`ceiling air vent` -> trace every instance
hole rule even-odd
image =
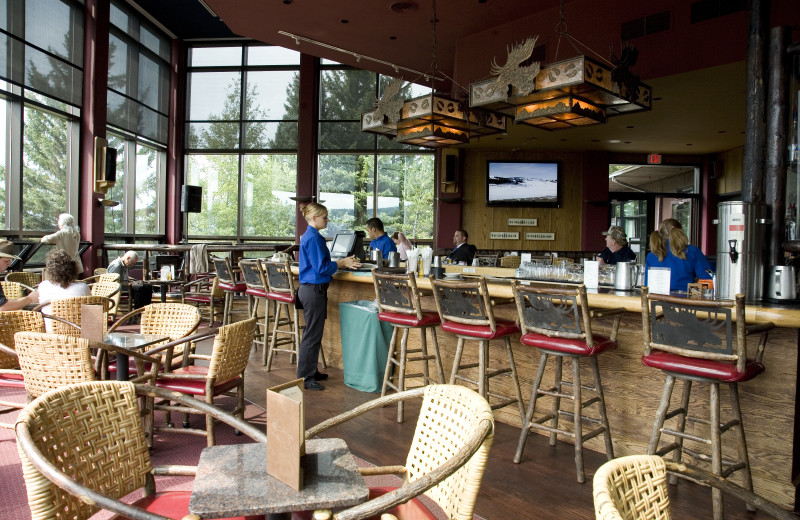
[[[670,26],[670,11],[664,11],[625,22],[621,26],[621,39],[624,41],[642,37],[669,30]]]

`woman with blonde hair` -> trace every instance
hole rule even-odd
[[[659,231],[654,231],[649,238],[651,252],[646,257],[645,270],[645,284],[647,284],[648,270],[652,267],[665,267],[670,268],[670,290],[687,291],[687,285],[707,276],[710,266],[705,256],[700,249],[690,244],[687,236],[676,219],[666,219],[659,227]]]
[[[325,238],[318,232],[328,226],[328,209],[319,203],[311,202],[303,207],[301,211],[309,226],[300,239],[299,254],[299,287],[297,293],[297,297],[304,311],[305,328],[299,348],[297,366],[297,378],[304,378],[304,388],[308,390],[323,390],[324,386],[318,381],[327,379],[328,375],[318,372],[318,360],[327,312],[327,290],[333,274],[340,268],[353,268],[361,265],[354,255],[332,262]]]
[[[47,244],[54,244],[56,248],[65,250],[76,264],[76,273],[83,273],[83,267],[82,262],[78,253],[80,238],[80,229],[77,225],[73,216],[67,213],[61,213],[58,218],[57,225],[59,230],[55,233],[41,237],[41,242]]]
[[[395,231],[391,236],[392,241],[394,242],[397,248],[397,252],[399,253],[400,260],[407,261],[407,251],[414,247],[403,233],[399,231]]]

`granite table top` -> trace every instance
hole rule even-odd
[[[368,488],[344,440],[340,439],[313,439],[306,441],[305,448],[306,453],[301,460],[304,476],[304,487],[299,492],[267,474],[266,444],[261,443],[207,447],[202,451],[198,466],[188,510],[202,519],[252,515],[267,515],[296,511],[326,509],[355,505],[368,500]]]

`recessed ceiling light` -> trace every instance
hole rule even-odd
[[[347,19],[343,19],[339,21],[341,22],[339,23],[345,24],[349,23],[349,20]]]
[[[606,141],[610,144],[617,144],[621,142],[620,140],[616,139],[613,139]]]
[[[693,143],[688,143],[684,146],[693,146]]]
[[[283,4],[288,5],[293,3],[293,0],[283,0]]]
[[[389,36],[389,39],[392,40],[396,40],[397,38],[397,36]]]
[[[718,131],[719,134],[723,134],[727,132],[726,130],[722,130]]]
[[[632,142],[630,141],[625,141],[624,144],[632,144]]]
[[[630,125],[625,127],[628,129],[631,129],[636,128],[632,125]]]

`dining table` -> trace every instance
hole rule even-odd
[[[116,380],[125,381],[129,380],[129,357],[124,351],[141,351],[149,347],[170,339],[169,336],[161,334],[146,334],[126,332],[112,332],[106,334],[103,339],[103,343],[115,346],[120,349],[116,354]]]
[[[368,500],[369,490],[344,439],[327,438],[305,440],[305,454],[301,458],[303,481],[302,489],[298,491],[267,473],[266,443],[258,443],[207,447],[201,453],[192,490],[188,511],[202,519],[207,519],[253,515],[265,515],[270,520],[291,519],[291,512],[338,508],[356,505]]]

